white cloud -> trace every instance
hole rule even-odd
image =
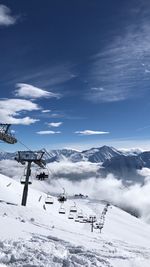
[[[101,131],[86,130],[85,130],[83,131],[77,131],[74,133],[81,135],[98,135],[109,134],[109,132]]]
[[[63,122],[52,122],[47,124],[49,125],[47,126],[54,127],[60,127],[58,126],[62,125]]]
[[[60,94],[47,91],[37,87],[33,86],[29,84],[22,83],[18,83],[17,85],[16,83],[17,90],[16,88],[15,95],[17,96],[27,98],[42,98],[40,97],[49,98],[58,98],[56,99],[60,98]]]
[[[0,5],[0,27],[1,25],[3,26],[7,26],[15,24],[17,19],[15,19],[17,18],[11,15],[11,11],[8,7],[4,5]]]
[[[47,109],[46,110],[42,110],[42,113],[48,113],[52,111]]]
[[[96,56],[92,58],[93,63],[90,66],[88,76],[88,80],[90,87],[85,94],[85,98],[90,101],[97,102],[111,102],[120,101],[128,99],[133,99],[136,97],[140,97],[145,94],[149,93],[150,74],[149,76],[150,68],[149,62],[150,46],[150,34],[149,27],[150,29],[149,10],[149,5],[148,1],[143,1],[143,5],[139,10],[139,14],[135,16],[131,10],[129,10],[127,15],[129,20],[129,24],[123,27],[122,24],[122,32],[119,37],[116,33],[112,33],[111,40]],[[102,87],[105,90],[101,90]],[[109,41],[110,36],[108,36]]]
[[[17,117],[20,116],[22,111],[31,111],[38,110],[39,108],[37,104],[32,102],[28,100],[16,99],[3,99],[5,100],[0,100],[0,113],[1,123],[20,124],[29,125],[39,120],[35,119],[28,117]]]
[[[62,132],[58,131],[40,131],[36,132],[37,134],[42,135],[47,135],[60,134]]]
[[[92,87],[91,90],[99,92],[103,92],[104,90],[104,88],[102,87]]]
[[[150,171],[143,170],[143,175],[149,175],[146,177],[142,177],[145,182],[144,184],[130,184],[126,187],[121,179],[119,180],[115,178],[111,173],[105,178],[99,175],[99,170],[100,166],[97,164],[92,164],[88,162],[71,163],[63,161],[59,163],[54,162],[49,164],[50,169],[52,178],[51,181],[51,191],[56,193],[58,190],[58,183],[56,179],[66,188],[68,194],[72,195],[80,193],[87,195],[91,198],[99,200],[105,200],[122,208],[130,212],[134,212],[142,217],[145,221],[150,222],[150,193]]]
[[[150,170],[145,168],[140,171],[143,176],[144,184],[133,184],[125,187],[122,180],[118,180],[110,173],[105,179],[99,175],[99,164],[84,162],[72,163],[68,161],[64,161],[60,162],[55,162],[48,164],[50,171],[51,178],[48,183],[46,187],[49,192],[60,193],[60,187],[58,186],[59,182],[66,190],[66,192],[69,196],[80,193],[87,195],[93,199],[110,201],[112,203],[122,208],[126,209],[130,211],[137,211],[142,218],[149,223],[150,223],[150,183]],[[23,172],[24,166],[20,165],[16,161],[8,160],[2,160],[0,163],[1,174],[2,173],[9,176],[19,180]],[[36,173],[34,169],[32,174]],[[36,187],[35,183],[32,184]],[[45,191],[44,188],[40,189]]]
[[[50,169],[52,174],[52,176],[55,180],[56,176],[58,178],[67,178],[70,180],[76,180],[87,179],[94,176],[94,175],[98,175],[99,165],[99,164],[87,162],[82,161],[80,162],[73,163],[68,160],[63,160],[60,162],[53,162],[47,165]]]

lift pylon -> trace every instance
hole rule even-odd
[[[18,151],[18,155],[15,158],[15,160],[19,162],[23,165],[27,162],[27,168],[25,181],[24,186],[23,194],[22,198],[22,202],[21,205],[26,206],[28,193],[29,178],[31,174],[31,164],[32,162],[38,165],[39,167],[44,168],[46,164],[46,163],[42,158],[45,152],[41,151],[35,151],[37,152],[29,151]]]

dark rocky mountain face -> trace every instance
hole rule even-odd
[[[140,181],[144,179],[138,174],[137,170],[141,170],[144,166],[144,163],[140,156],[129,156],[119,155],[121,156],[114,157],[109,160],[107,160],[102,164],[103,168],[100,173],[104,175],[102,176],[106,176],[110,173],[114,174],[116,177],[121,178],[122,178],[127,181],[127,180]]]

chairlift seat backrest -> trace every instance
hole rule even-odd
[[[74,215],[70,213],[68,217],[68,219],[74,219]]]
[[[76,213],[77,211],[77,210],[76,206],[71,206],[70,208],[70,212],[72,212]]]
[[[45,204],[53,204],[54,202],[53,198],[51,196],[47,196],[45,200]]]
[[[78,217],[79,218],[83,218],[83,212],[81,211],[80,212],[79,211],[77,215]]]
[[[20,182],[21,184],[25,184],[26,182],[26,177],[25,176],[21,178]],[[32,181],[30,177],[28,183],[29,185],[32,184]]]
[[[66,212],[64,208],[60,208],[59,210],[59,214],[65,214]]]

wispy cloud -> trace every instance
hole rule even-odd
[[[113,33],[111,37],[112,41],[104,48],[96,55],[92,59],[92,61],[88,75],[89,80],[89,87],[85,97],[89,100],[95,102],[111,102],[120,101],[131,98],[139,97],[145,94],[149,91],[150,75],[149,76],[150,64],[149,65],[150,57],[150,32],[149,30],[150,26],[150,22],[149,18],[148,13],[150,9],[150,5],[148,4],[147,14],[142,12],[138,9],[138,15],[132,12],[131,17],[131,24],[130,21],[122,26],[122,30],[121,34]]]
[[[58,127],[64,123],[62,122],[50,122],[52,123],[48,123],[46,124],[50,127]]]
[[[76,78],[77,77],[73,75],[74,71],[74,67],[70,64],[63,64],[59,62],[57,63],[59,64],[49,65],[44,65],[44,66],[25,69],[26,68],[20,69],[17,73],[13,71],[10,73],[5,77],[1,77],[2,81],[7,83],[8,84],[12,84],[21,83],[23,80],[23,83],[28,84],[34,84],[36,87],[41,88],[50,88],[57,89],[61,85],[72,80]]]
[[[101,131],[86,130],[85,130],[81,131],[77,131],[74,133],[81,135],[89,136],[90,135],[98,135],[109,134],[109,132]]]
[[[0,100],[0,114],[1,122],[4,123],[17,124],[21,124],[28,125],[34,123],[39,120],[26,116],[28,117],[21,117],[21,112],[24,111],[31,111],[38,110],[40,109],[37,104],[32,102],[28,100],[16,99],[3,99],[5,100]]]
[[[146,125],[148,126],[141,127],[136,130],[137,131],[141,131],[146,130],[150,128],[150,125]]]
[[[61,95],[57,93],[50,92],[34,86],[29,84],[19,83],[17,85],[16,83],[17,90],[16,88],[15,95],[17,96],[27,98],[43,98],[41,97],[48,98],[57,98],[57,99],[61,97]]]
[[[42,113],[48,113],[52,111],[48,109],[47,109],[46,110],[42,110]]]
[[[8,7],[4,5],[0,5],[0,26],[8,26],[12,25],[16,23],[17,19],[15,16],[11,15],[11,11],[9,7],[8,9]]]
[[[58,131],[49,131],[45,130],[47,131],[40,131],[36,132],[37,134],[42,135],[50,135],[59,134],[62,132]]]

